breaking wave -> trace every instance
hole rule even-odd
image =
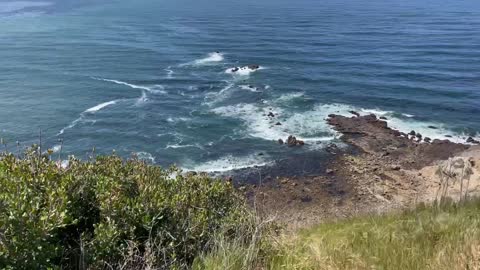
[[[191,166],[184,166],[182,170],[189,171],[206,172],[211,173],[220,172],[224,172],[241,169],[256,167],[261,167],[271,165],[274,163],[271,161],[267,161],[267,157],[259,156],[257,153],[246,156],[242,157],[235,157],[231,155],[226,156],[215,160],[208,161],[208,162]]]
[[[322,104],[314,106],[313,109],[302,112],[290,112],[279,107],[251,104],[236,104],[238,105],[225,106],[212,109],[212,112],[225,117],[240,119],[244,122],[244,129],[240,130],[249,136],[272,141],[286,138],[290,135],[294,135],[298,138],[307,142],[320,143],[335,140],[340,135],[330,127],[326,121],[329,114],[336,114],[349,117],[353,116],[349,111],[358,111],[361,115],[374,114],[380,116],[386,117],[389,125],[393,128],[404,132],[408,132],[414,130],[431,139],[448,139],[454,142],[465,142],[467,136],[463,134],[459,134],[446,128],[442,124],[433,122],[417,121],[412,117],[390,111],[385,111],[377,109],[364,109],[344,104]],[[274,117],[268,117],[270,113],[274,114]]]

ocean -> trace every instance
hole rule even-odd
[[[41,142],[44,149],[50,148],[63,160],[70,154],[83,159],[92,154],[108,154],[114,152],[126,158],[133,155],[163,167],[175,164],[182,169],[212,172],[249,168],[265,168],[281,164],[288,167],[286,160],[309,157],[308,163],[294,173],[322,171],[317,159],[326,154],[324,148],[331,143],[340,144],[339,135],[326,124],[325,118],[332,113],[349,115],[351,110],[364,114],[373,113],[387,118],[390,125],[403,131],[415,130],[429,137],[464,142],[468,136],[480,137],[480,2],[476,0],[429,0],[425,1],[361,0],[161,0],[81,1],[70,0],[10,1],[0,0],[0,134],[10,151]],[[305,146],[292,148],[279,144],[278,139],[286,139],[290,134],[305,141]],[[230,68],[258,65],[259,69],[245,69],[232,73]]]

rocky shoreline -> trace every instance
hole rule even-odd
[[[473,196],[480,191],[480,146],[469,144],[460,144],[445,140],[433,140],[413,131],[408,134],[390,128],[385,118],[379,118],[373,114],[364,116],[352,112],[352,117],[331,114],[326,121],[341,134],[341,140],[350,146],[349,150],[340,149],[331,143],[325,150],[330,156],[320,164],[325,172],[315,176],[278,177],[263,180],[255,184],[240,185],[239,189],[244,192],[260,213],[276,218],[292,228],[302,227],[309,224],[320,222],[325,219],[340,218],[374,212],[382,212],[409,207],[420,202],[433,201],[438,195],[438,190],[441,185],[439,170],[445,162],[462,159],[463,167],[461,171],[464,175],[468,166],[469,180],[468,193]],[[454,181],[449,185],[447,196],[457,197],[464,193],[463,181],[459,191],[458,183]],[[294,140],[290,138],[292,146]]]

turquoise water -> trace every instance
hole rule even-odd
[[[42,144],[57,151],[63,139],[62,156],[73,155],[83,158],[95,148],[97,153],[110,153],[114,150],[125,157],[135,153],[142,158],[164,166],[176,163],[182,168],[212,171],[256,166],[269,166],[295,156],[322,154],[326,144],[338,141],[338,135],[326,125],[324,119],[330,113],[348,114],[349,110],[386,116],[391,125],[405,131],[415,130],[432,138],[453,136],[452,140],[464,141],[467,136],[478,136],[480,129],[480,2],[472,0],[460,1],[398,1],[382,0],[364,1],[348,0],[252,1],[188,0],[46,1],[0,1],[0,136],[7,139],[7,147],[15,148],[15,140],[23,146],[38,142],[41,129]],[[306,140],[306,147],[293,149],[278,145],[277,140],[291,134]],[[228,68],[258,64],[260,69],[250,73],[228,74]],[[273,120],[266,115],[271,111],[277,116]]]

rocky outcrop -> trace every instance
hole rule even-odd
[[[432,140],[413,130],[407,135],[389,127],[387,123],[372,114],[370,115],[355,117],[348,117],[337,115],[330,115],[327,121],[336,130],[342,134],[341,139],[347,143],[358,147],[365,152],[372,154],[384,155],[388,152],[388,156],[398,162],[399,166],[412,167],[426,166],[435,160],[447,159],[469,147],[467,145],[459,144],[446,140]],[[389,150],[385,151],[388,147]]]
[[[294,136],[290,135],[287,140],[287,142],[286,142],[289,147],[300,146],[304,145],[304,141],[300,140],[296,140],[298,139]]]
[[[466,141],[468,143],[476,144],[480,144],[480,141],[476,140],[471,137],[468,137]]]

